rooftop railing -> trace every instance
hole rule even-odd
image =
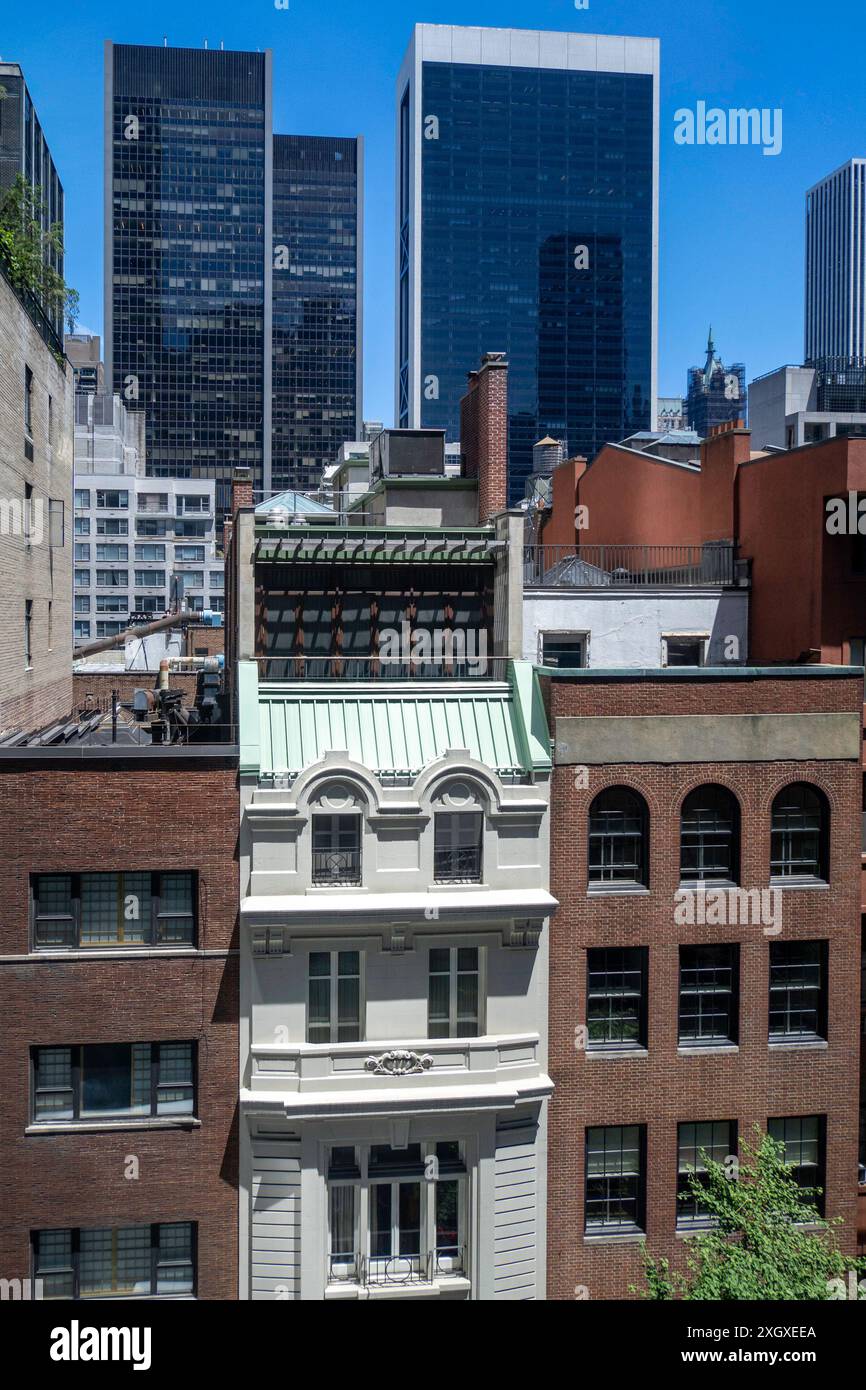
[[[573,588],[578,589],[662,587],[671,589],[707,586],[731,586],[747,582],[747,568],[744,562],[738,561],[733,544],[722,542],[702,545],[613,545],[607,544],[572,546],[556,545],[529,545],[524,548],[524,584],[529,587]]]
[[[457,681],[472,680],[505,681],[508,676],[508,658],[468,653],[464,655],[429,659],[366,656],[261,656],[256,658],[260,681],[306,680],[381,681],[441,680],[446,679]]]

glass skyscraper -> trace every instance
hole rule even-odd
[[[355,434],[360,410],[359,142],[273,135],[271,54],[121,45],[106,45],[106,285],[106,377],[128,408],[146,411],[147,473],[155,477],[215,478],[218,514],[228,508],[231,471],[238,464],[252,468],[256,492],[264,495],[284,486],[318,487],[322,463],[333,459],[342,440]]]
[[[334,461],[342,442],[359,437],[362,401],[361,310],[363,139],[277,135],[274,139],[273,182],[273,432],[272,483],[275,490],[317,487],[323,466]]]
[[[866,158],[855,158],[819,182],[806,195],[805,362],[843,371],[847,365],[866,366]]]
[[[466,375],[488,351],[505,351],[509,364],[509,499],[521,499],[532,465],[532,447],[543,435],[561,439],[569,452],[593,456],[603,444],[654,424],[657,387],[658,42],[654,40],[418,24],[402,67],[397,89],[398,211],[396,410],[401,426],[445,428],[449,439],[459,438],[459,401],[466,388]]]

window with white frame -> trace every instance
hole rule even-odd
[[[362,958],[359,950],[334,950],[330,951],[310,951],[308,967],[308,994],[307,1039],[308,1043],[334,1043],[359,1041],[362,1035],[361,1016],[362,990]]]
[[[428,1015],[428,1037],[433,1038],[477,1037],[482,1031],[482,996],[481,979],[482,951],[477,947],[432,947],[429,952]]]
[[[361,819],[357,812],[342,814],[327,814],[319,812],[312,816],[313,882],[317,884],[355,884],[361,882]]]
[[[461,1275],[466,1271],[467,1177],[462,1144],[454,1140],[410,1144],[401,1150],[385,1145],[332,1147],[328,1159],[328,1282],[348,1282],[366,1285],[406,1285]]]
[[[437,811],[434,818],[434,880],[439,883],[447,882],[464,883],[481,881],[482,863],[483,817],[480,811],[459,812],[451,811]]]
[[[705,665],[709,638],[708,634],[671,634],[662,636],[662,659],[664,667],[701,667]]]

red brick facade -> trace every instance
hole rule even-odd
[[[650,764],[589,767],[585,789],[572,764],[555,766],[552,789],[551,891],[562,904],[551,925],[550,1068],[556,1087],[549,1114],[549,1298],[621,1299],[629,1297],[629,1285],[642,1286],[641,1243],[632,1236],[584,1236],[585,1138],[587,1126],[646,1125],[646,1238],[649,1251],[682,1266],[685,1246],[676,1230],[677,1124],[704,1121],[736,1121],[741,1139],[773,1117],[826,1115],[826,1215],[845,1219],[840,1244],[851,1253],[856,1247],[860,963],[859,840],[860,770],[855,760],[809,762]],[[804,780],[825,791],[831,814],[829,888],[783,892],[782,940],[825,940],[829,943],[828,1044],[804,1046],[768,1046],[769,938],[759,926],[685,926],[674,923],[674,899],[680,884],[680,806],[694,787],[716,782],[734,792],[740,802],[740,884],[744,889],[769,887],[770,809],[777,790]],[[675,680],[545,681],[552,734],[559,716],[663,715],[859,711],[862,694],[859,679]],[[586,1018],[588,948],[648,947],[648,1046],[645,1054],[592,1056],[575,1039]],[[679,946],[707,943],[740,944],[739,1040],[736,1050],[708,1049],[690,1056],[678,1048]],[[649,810],[649,892],[633,895],[587,893],[588,808],[600,789],[624,784],[641,792]]]
[[[469,374],[469,390],[461,402],[461,444],[466,463],[467,476],[478,478],[478,522],[485,525],[491,517],[505,510],[507,503],[507,471],[508,425],[507,391],[508,369],[503,354],[491,353],[485,355],[480,370]]]
[[[0,1105],[0,1270],[7,1279],[30,1277],[30,1232],[43,1228],[120,1226],[165,1221],[197,1222],[199,1298],[233,1299],[237,1290],[237,1129],[238,981],[237,956],[238,862],[238,774],[227,756],[203,759],[179,750],[153,755],[149,752],[111,764],[28,758],[0,764],[0,832],[4,845],[4,890],[0,912],[0,1008],[5,1021],[2,1044],[4,1083]],[[170,1040],[197,1041],[198,1124],[172,1128],[101,1128],[99,1132],[29,1133],[31,1046]],[[30,952],[30,874],[138,869],[198,872],[198,950],[111,959],[61,958]],[[128,1177],[130,1156],[138,1159],[138,1177]]]

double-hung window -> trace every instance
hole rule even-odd
[[[645,1048],[647,1041],[647,979],[648,949],[644,947],[630,948],[595,948],[587,951],[587,1006],[588,1050]]]
[[[828,943],[824,941],[789,941],[770,943],[769,1022],[769,1037],[771,1042],[823,1039],[827,1037],[827,971]]]
[[[738,1011],[739,945],[708,945],[680,947],[679,1030],[680,1046],[707,1046],[733,1044],[738,1041]]]
[[[784,1162],[792,1166],[792,1175],[799,1186],[804,1189],[820,1189],[816,1196],[804,1191],[802,1195],[803,1204],[807,1209],[813,1207],[823,1216],[825,1208],[826,1133],[826,1116],[821,1116],[770,1118],[767,1125],[768,1134],[783,1145]]]
[[[706,1157],[724,1166],[729,1157],[735,1156],[737,1151],[737,1126],[733,1120],[696,1123],[680,1123],[678,1131],[677,1227],[682,1229],[713,1224],[714,1218],[697,1188],[706,1186]]]
[[[586,1172],[585,1227],[587,1234],[608,1234],[639,1232],[645,1229],[646,1163],[646,1126],[615,1126],[599,1128],[588,1128],[586,1132]]]

